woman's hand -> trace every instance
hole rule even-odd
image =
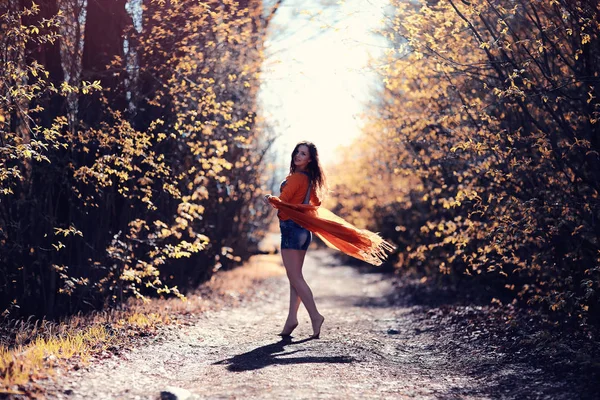
[[[269,202],[269,198],[272,197],[270,194],[268,194],[263,197],[264,202],[268,205],[273,205]]]

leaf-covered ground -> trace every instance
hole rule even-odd
[[[532,317],[504,308],[459,303],[447,293],[433,290],[425,284],[401,281],[389,274],[367,273],[342,265],[327,250],[311,250],[305,264],[305,276],[312,288],[318,305],[326,320],[319,340],[306,340],[311,333],[308,317],[301,307],[300,324],[291,341],[277,337],[286,316],[288,295],[287,281],[284,274],[256,281],[252,291],[240,297],[231,291],[233,301],[165,327],[156,335],[142,339],[136,347],[94,362],[87,367],[61,374],[46,386],[48,398],[75,399],[138,399],[159,398],[161,391],[174,387],[189,390],[193,398],[230,399],[234,398],[345,399],[415,398],[434,399],[542,398],[555,399],[597,398],[600,375],[597,342],[553,330],[540,330],[542,324]]]

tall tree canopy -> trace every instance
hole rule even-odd
[[[0,308],[6,316],[41,314],[53,316],[121,301],[130,294],[141,296],[154,292],[182,294],[220,267],[247,257],[265,230],[261,217],[266,211],[257,200],[265,154],[270,144],[256,118],[256,101],[265,32],[269,19],[279,4],[264,13],[261,1],[203,1],[49,0],[40,5],[30,0],[9,0],[0,6],[0,226]]]
[[[600,9],[596,1],[443,0],[414,2],[394,1],[395,13],[385,34],[392,46],[380,68],[384,88],[377,103],[373,105],[365,133],[349,151],[353,183],[339,182],[336,191],[341,199],[352,199],[340,211],[369,222],[399,244],[397,265],[431,275],[440,274],[485,283],[497,301],[542,305],[559,318],[566,316],[583,323],[600,315],[598,294],[600,283],[600,100]],[[374,187],[373,181],[385,183]]]

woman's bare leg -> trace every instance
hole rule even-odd
[[[288,315],[283,329],[280,335],[283,336],[287,336],[291,334],[293,330],[297,327],[298,323],[297,316],[298,311],[301,301],[300,297],[297,292],[293,285],[290,282],[290,301]]]
[[[290,284],[295,288],[297,294],[306,308],[310,316],[313,329],[313,337],[319,337],[320,331],[324,318],[318,311],[310,288],[303,277],[302,268],[306,251],[300,250],[282,249],[281,252],[283,261]],[[296,305],[291,303],[292,299],[290,297],[290,311],[296,312],[297,308],[293,309],[292,306],[296,307]]]
[[[287,336],[291,334],[293,330],[297,327],[298,323],[297,316],[298,310],[301,303],[301,300],[294,286],[290,282],[290,299],[288,315],[283,329],[280,335],[283,336]],[[306,251],[302,258],[302,264],[303,264]]]

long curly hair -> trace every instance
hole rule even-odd
[[[294,163],[294,159],[300,146],[305,145],[309,150],[309,154],[311,160],[307,166],[307,172],[309,175],[314,189],[322,196],[326,190],[326,178],[320,163],[318,151],[314,143],[307,141],[302,141],[297,143],[291,155],[290,170],[290,174],[296,172],[296,167]]]

